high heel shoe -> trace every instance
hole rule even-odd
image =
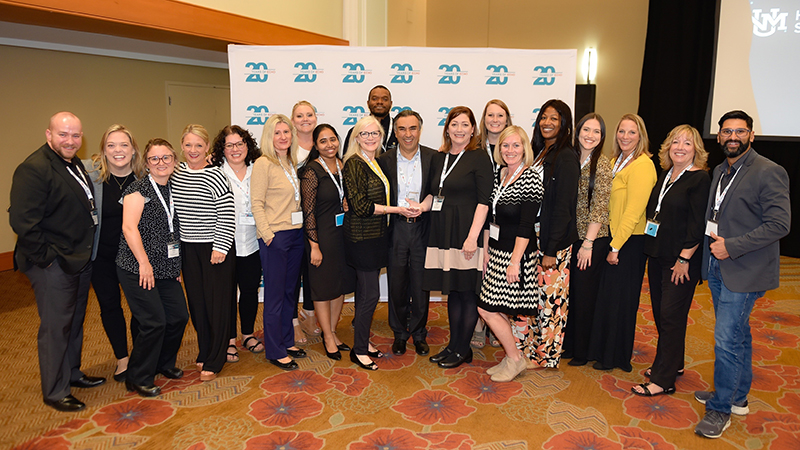
[[[161,391],[160,387],[153,385],[147,386],[137,385],[127,380],[126,379],[125,384],[127,391],[131,392],[136,391],[141,397],[154,397],[160,395]]]
[[[367,364],[362,363],[358,358],[358,357],[354,352],[350,352],[350,360],[361,368],[367,370],[374,371],[378,370],[378,366],[377,365],[374,361]]]
[[[113,379],[118,382],[122,382],[126,380],[127,370],[124,371],[119,373],[117,373],[113,374]]]
[[[341,353],[338,346],[337,345],[337,349],[333,352],[329,352],[326,344],[325,339],[324,332],[323,335],[323,346],[325,350],[326,356],[330,359],[337,361],[340,361],[342,357]]]
[[[471,350],[466,356],[456,352],[452,353],[448,356],[442,360],[438,362],[438,366],[442,368],[455,368],[459,366],[464,363],[471,363],[473,358]]]
[[[367,354],[367,355],[373,358],[382,358],[383,356],[382,352],[378,351],[380,350],[373,351],[369,351],[368,349]]]
[[[344,343],[340,344],[338,344],[337,347],[339,351],[350,351],[352,350],[351,347]]]

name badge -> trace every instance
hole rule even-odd
[[[489,228],[489,234],[490,238],[496,240],[494,241],[499,241],[500,233],[500,226],[494,223],[490,223]]]
[[[239,224],[242,225],[255,225],[255,222],[254,217],[252,213],[241,213],[239,216]]]
[[[340,213],[335,216],[335,222],[337,227],[338,227],[343,225],[344,213]]]
[[[167,252],[168,258],[174,258],[180,256],[180,243],[176,242],[171,242],[167,244]]]
[[[432,211],[441,211],[443,204],[444,200],[444,196],[435,196],[433,199],[432,207]]]
[[[94,208],[91,212],[93,223],[94,225],[98,225],[99,224],[99,220],[98,211],[95,209]]]
[[[296,211],[291,213],[291,221],[292,225],[296,225],[304,223],[303,222],[303,212],[301,211]]]
[[[644,230],[645,235],[651,236],[652,237],[656,237],[660,224],[661,223],[653,219],[650,220],[647,220],[646,225],[645,232]]]
[[[717,222],[712,220],[708,220],[706,226],[705,235],[710,236],[711,236],[711,232],[718,236],[718,224]]]

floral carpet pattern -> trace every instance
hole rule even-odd
[[[375,373],[358,369],[344,352],[342,362],[326,358],[319,338],[310,339],[306,349],[310,357],[299,360],[300,370],[286,373],[240,347],[241,362],[227,365],[215,381],[202,383],[194,366],[195,334],[188,326],[178,363],[186,373],[181,380],[155,379],[163,389],[159,397],[144,399],[125,391],[124,386],[109,379],[115,362],[101,325],[96,301],[91,297],[85,330],[84,372],[109,377],[108,383],[96,389],[73,389],[73,394],[87,403],[87,409],[77,414],[58,413],[41,403],[35,350],[37,315],[26,278],[17,274],[0,273],[0,286],[21,282],[22,293],[0,291],[3,298],[15,298],[19,305],[0,308],[0,318],[6,331],[2,337],[3,361],[8,368],[0,393],[0,447],[20,449],[278,449],[459,449],[653,449],[741,449],[800,450],[800,259],[782,258],[781,287],[758,300],[751,318],[753,341],[754,378],[749,399],[750,415],[732,417],[732,425],[719,440],[705,440],[692,433],[705,408],[693,399],[693,391],[713,389],[713,310],[707,286],[699,286],[689,317],[685,375],[678,378],[674,396],[637,397],[630,393],[631,386],[646,381],[643,374],[654,357],[657,335],[650,306],[648,284],[644,283],[631,373],[595,371],[591,366],[573,367],[562,362],[560,369],[530,369],[509,383],[494,383],[484,371],[504,357],[502,350],[490,347],[475,351],[473,363],[445,371],[415,353],[411,345],[402,357],[391,354],[392,334],[386,322],[386,304],[380,304],[373,323],[373,343],[385,353]],[[446,304],[433,303],[430,312],[428,341],[434,353],[448,340]],[[343,341],[352,343],[352,304],[347,304],[338,331]]]

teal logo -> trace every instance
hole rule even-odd
[[[245,82],[265,82],[268,80],[269,74],[275,73],[275,69],[269,70],[267,64],[263,62],[248,62],[245,64],[246,72],[246,77]]]
[[[534,122],[531,126],[535,128],[536,124],[535,119],[537,115],[540,110],[540,108],[536,108],[532,110],[532,112],[534,116]]]
[[[299,83],[311,83],[315,82],[317,78],[317,74],[324,73],[324,70],[318,69],[315,63],[311,62],[298,62],[293,66],[300,71],[295,76],[294,82]]]
[[[443,113],[443,115],[440,119],[438,123],[438,126],[445,126],[446,122],[447,116],[452,108],[453,107],[440,107],[437,112]]]
[[[533,85],[545,85],[547,86],[555,84],[556,77],[562,76],[562,72],[557,72],[553,66],[536,66],[534,69],[534,73],[538,75],[533,81]]]
[[[366,74],[371,74],[373,71],[365,69],[365,66],[361,63],[344,63],[342,68],[349,70],[345,75],[342,80],[343,83],[360,83],[364,82]]]
[[[267,106],[263,105],[251,105],[246,108],[248,112],[245,116],[247,119],[246,125],[264,125],[269,117],[269,110]]]
[[[506,85],[508,81],[508,76],[514,76],[514,72],[509,72],[506,65],[487,65],[486,70],[490,72],[487,76],[486,85]]]
[[[454,85],[460,83],[462,75],[467,75],[467,71],[461,71],[460,66],[455,64],[451,65],[443,64],[439,66],[439,70],[445,71],[440,76],[438,84]]]
[[[346,114],[342,125],[348,125],[352,126],[356,124],[358,120],[366,114],[365,109],[361,106],[344,106],[343,110]]]
[[[411,107],[407,106],[399,107],[401,106],[394,106],[391,108],[391,112],[396,114],[404,110],[411,110]]]
[[[419,74],[419,71],[415,71],[411,65],[407,63],[395,63],[391,65],[391,69],[395,69],[396,70],[395,74],[390,81],[390,83],[397,84],[410,84],[413,80],[413,76]]]

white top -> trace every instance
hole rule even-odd
[[[244,179],[240,181],[226,160],[223,164],[223,170],[230,182],[231,188],[234,198],[234,203],[236,215],[235,245],[237,257],[243,257],[248,256],[258,251],[258,247],[256,227],[254,220],[251,224],[243,224],[242,221],[243,216],[252,215],[250,203],[250,182],[253,164],[246,166],[246,173]]]
[[[310,150],[307,150],[302,147],[298,146],[297,153],[296,158],[297,156],[297,168],[299,169],[305,161],[309,154],[310,154]]]

